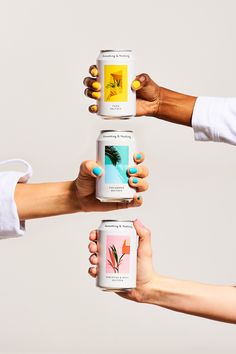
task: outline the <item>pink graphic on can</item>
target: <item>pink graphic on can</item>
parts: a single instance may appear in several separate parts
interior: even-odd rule
[[[130,237],[128,236],[107,236],[106,243],[106,272],[109,273],[129,273],[130,255]]]

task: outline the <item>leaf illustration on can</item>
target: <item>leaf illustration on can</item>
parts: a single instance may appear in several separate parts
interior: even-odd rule
[[[129,154],[128,156],[129,151],[127,146],[122,146],[106,145],[105,148],[105,164],[109,166],[109,165],[113,167],[109,169],[109,173],[114,174],[115,178],[119,178],[120,183],[124,184],[128,182],[127,167],[127,162],[129,158]]]
[[[110,146],[106,145],[105,148],[105,155],[110,158],[111,161],[114,166],[115,166],[119,163],[121,162],[121,158],[120,154],[117,149],[113,146]]]
[[[107,101],[110,101],[111,97],[115,96],[121,93],[122,93],[122,71],[116,71],[118,72],[111,73],[110,76],[110,81],[106,86],[107,91],[109,92],[106,98]]]
[[[130,254],[130,245],[128,241],[129,240],[124,240],[124,242],[122,246],[122,254],[119,258],[118,252],[114,244],[110,246],[108,248],[110,259],[107,259],[108,263],[112,268],[114,272],[115,273],[119,273],[119,268],[125,256]]]

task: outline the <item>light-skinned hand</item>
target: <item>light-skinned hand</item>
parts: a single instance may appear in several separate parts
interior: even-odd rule
[[[79,204],[79,209],[86,212],[91,211],[106,211],[125,208],[141,206],[143,201],[142,196],[138,193],[146,191],[148,188],[148,184],[145,179],[148,175],[148,168],[141,164],[144,160],[144,152],[138,152],[134,154],[134,165],[129,167],[127,172],[129,177],[128,182],[131,187],[135,189],[137,193],[134,195],[134,199],[129,202],[100,202],[96,197],[96,178],[100,178],[103,173],[102,167],[97,164],[96,162],[91,160],[85,161],[81,164],[80,169],[79,175],[75,181],[76,191],[75,197]],[[133,166],[138,171],[135,173],[131,173]],[[134,178],[136,183],[133,182]]]

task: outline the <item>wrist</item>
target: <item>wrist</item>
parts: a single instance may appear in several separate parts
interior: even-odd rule
[[[155,304],[157,305],[160,300],[161,296],[162,296],[161,283],[163,281],[163,277],[158,274],[155,274],[149,283],[148,283],[143,286],[142,293],[141,301],[139,302],[150,304]]]
[[[164,307],[168,307],[172,301],[172,298],[176,298],[182,295],[177,290],[176,281],[174,278],[170,278],[156,274],[155,275],[152,280],[148,285],[148,287],[144,293],[143,299],[142,299],[144,303],[156,305]]]
[[[79,212],[83,211],[83,207],[82,207],[80,199],[78,197],[78,191],[76,183],[76,180],[75,180],[71,182],[69,186],[68,184],[68,197],[69,203],[68,203],[71,209],[71,213],[75,212]]]
[[[192,115],[194,107],[197,97],[187,95],[183,94],[167,89],[163,87],[160,87],[159,94],[159,100],[157,104],[156,117],[165,120],[178,124],[186,125],[187,126],[191,126]]]

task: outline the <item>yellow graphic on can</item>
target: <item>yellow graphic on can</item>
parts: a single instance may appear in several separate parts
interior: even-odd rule
[[[107,102],[127,102],[128,100],[128,65],[104,65],[104,101]]]

